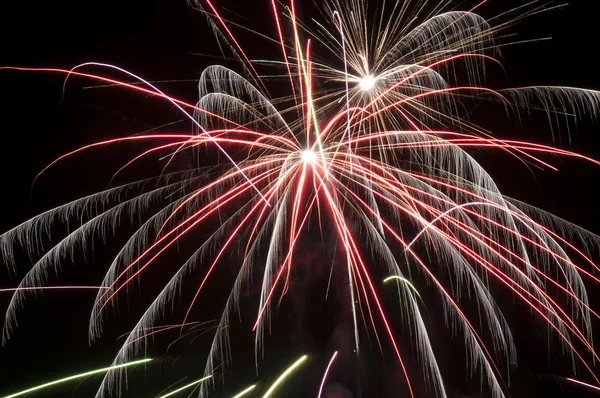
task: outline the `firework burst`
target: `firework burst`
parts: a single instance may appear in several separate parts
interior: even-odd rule
[[[205,396],[232,355],[229,339],[232,322],[249,286],[261,287],[253,316],[241,315],[243,329],[254,334],[256,366],[269,357],[264,352],[276,307],[291,293],[303,241],[310,233],[337,248],[329,262],[347,287],[345,304],[351,316],[353,343],[344,349],[358,356],[365,347],[363,335],[374,337],[383,352],[390,347],[410,395],[417,396],[415,386],[424,384],[438,396],[446,397],[446,386],[424,313],[428,302],[441,303],[454,332],[462,334],[469,357],[468,373],[482,374],[492,397],[505,397],[504,380],[517,360],[510,329],[489,286],[503,286],[545,323],[571,354],[573,361],[593,373],[589,362],[599,359],[592,345],[591,322],[599,315],[589,307],[584,280],[600,282],[593,272],[599,270],[585,250],[599,241],[595,235],[545,212],[503,195],[493,179],[471,154],[474,149],[497,150],[528,165],[556,171],[548,155],[576,158],[599,165],[598,161],[570,151],[524,141],[506,140],[468,120],[465,110],[475,102],[489,101],[511,116],[536,108],[569,122],[581,113],[596,114],[600,99],[598,92],[566,87],[531,87],[497,90],[484,86],[487,68],[501,68],[498,58],[509,28],[524,17],[549,9],[535,1],[487,20],[477,14],[485,0],[464,11],[450,10],[450,1],[395,1],[329,0],[321,6],[321,21],[300,22],[294,2],[271,3],[275,35],[263,38],[281,52],[280,60],[251,60],[234,34],[236,25],[224,19],[216,2],[206,0],[197,4],[221,42],[241,63],[238,71],[217,64],[204,69],[198,83],[199,100],[194,105],[171,97],[138,76],[112,65],[88,63],[68,71],[45,69],[116,85],[164,100],[178,109],[195,127],[191,133],[137,135],[95,143],[66,154],[51,164],[85,150],[128,141],[150,142],[154,145],[131,160],[122,169],[155,155],[163,156],[166,168],[178,157],[193,158],[208,147],[221,161],[192,170],[179,171],[109,189],[49,210],[0,236],[2,257],[12,262],[17,244],[40,256],[17,289],[8,308],[3,335],[7,340],[16,325],[16,314],[30,291],[42,289],[49,271],[96,234],[118,229],[122,216],[152,213],[146,217],[112,261],[101,284],[91,313],[89,330],[92,341],[102,334],[107,312],[166,252],[199,230],[209,232],[189,258],[180,265],[139,318],[115,358],[113,366],[133,360],[181,288],[193,289],[180,325],[190,325],[193,309],[208,300],[203,294],[231,252],[239,253],[235,277],[215,328],[206,361],[200,395]],[[78,218],[80,225],[50,247],[40,251],[37,243],[57,220],[66,222]],[[122,374],[110,369],[96,396],[109,396]],[[90,72],[108,68],[138,81],[134,84]],[[322,384],[314,383],[320,396],[329,369],[336,366],[338,352],[328,354]],[[383,300],[381,290],[396,287],[397,301]],[[189,274],[201,274],[200,282],[191,287],[185,281]],[[416,355],[401,343],[400,334],[409,336]],[[414,281],[433,287],[424,295]],[[277,68],[279,75],[265,75],[262,68]],[[289,89],[286,95],[272,95],[285,84]],[[416,358],[422,366],[409,366]],[[467,310],[474,302],[478,312]],[[382,284],[384,278],[398,282]]]

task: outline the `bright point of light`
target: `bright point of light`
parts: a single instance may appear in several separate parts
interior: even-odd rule
[[[312,150],[306,150],[304,151],[303,151],[301,156],[303,161],[306,163],[314,163],[316,160],[316,153]]]
[[[363,77],[359,80],[359,85],[360,89],[364,91],[368,91],[374,88],[376,80],[374,76],[370,75]]]

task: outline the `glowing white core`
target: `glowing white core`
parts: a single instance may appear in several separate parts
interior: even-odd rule
[[[316,160],[316,153],[312,150],[304,150],[301,155],[302,159],[305,163],[314,163]]]
[[[368,91],[374,88],[376,80],[375,76],[369,75],[364,77],[359,80],[359,85],[360,89],[364,91]]]

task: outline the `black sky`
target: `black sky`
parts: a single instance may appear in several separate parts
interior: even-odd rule
[[[130,153],[98,153],[72,160],[49,172],[30,190],[35,175],[60,154],[99,139],[134,134],[181,118],[172,108],[137,94],[115,94],[105,89],[84,89],[86,83],[79,81],[68,86],[63,100],[63,76],[43,73],[19,72],[1,70],[0,75],[1,186],[0,231],[5,231],[43,210],[105,187],[119,160],[127,159]],[[0,8],[0,65],[68,68],[87,61],[114,63],[149,80],[180,80],[159,85],[169,93],[193,102],[196,98],[196,80],[204,67],[220,60],[196,55],[200,53],[218,56],[219,50],[203,17],[183,0],[109,0],[102,2],[63,1],[48,2],[32,1],[10,1]],[[45,294],[43,299],[34,299],[21,313],[19,329],[7,346],[0,349],[0,395],[37,383],[109,363],[116,346],[110,342],[87,347],[87,313],[93,300],[93,292]],[[574,0],[565,8],[535,16],[512,29],[522,39],[553,37],[552,40],[503,49],[509,86],[548,84],[600,89],[597,60],[600,37],[595,0]],[[600,234],[600,213],[597,196],[600,168],[580,162],[559,161],[560,172],[535,172],[497,162],[490,157],[489,169],[505,193],[536,205]],[[548,366],[548,355],[538,348],[544,347],[543,332],[530,348],[523,344],[523,369],[515,375],[514,397],[592,397],[600,395],[569,384],[557,382],[552,375],[557,368]],[[578,130],[571,130],[571,143],[563,136],[562,146],[600,159],[600,133],[598,124],[582,120]],[[267,0],[228,0],[217,3],[247,17],[249,25],[268,31],[266,6],[256,4]],[[67,272],[66,282],[98,283],[101,272],[85,269]],[[486,17],[523,2],[515,0],[490,0],[480,11]],[[13,287],[19,281],[0,270],[0,287]],[[551,143],[548,129],[531,132],[534,141]],[[75,397],[88,396],[83,388],[59,390]],[[591,301],[600,306],[598,286],[590,286]],[[5,309],[9,296],[0,292],[0,313]],[[262,48],[247,38],[247,44],[255,54]],[[535,334],[530,331],[516,332],[524,338]],[[528,139],[526,131],[520,130],[519,136]],[[60,396],[52,392],[39,397]]]

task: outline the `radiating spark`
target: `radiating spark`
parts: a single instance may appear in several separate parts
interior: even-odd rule
[[[271,386],[263,396],[262,398],[267,398],[271,396],[276,389],[286,378],[290,374],[308,358],[308,355],[304,355],[295,362],[280,375]]]
[[[78,379],[87,377],[93,375],[103,373],[114,370],[132,366],[140,364],[147,363],[153,359],[145,358],[147,359],[138,360],[118,365],[102,368],[71,376],[50,382],[34,387],[3,397],[4,398],[12,398],[24,395],[50,387],[59,384]]]
[[[175,395],[176,394],[191,387],[196,386],[197,386],[204,381],[209,379],[213,376],[211,375],[210,375],[183,386],[173,391],[163,395],[157,398],[164,398]]]
[[[343,58],[344,64],[345,88],[346,109],[347,117],[347,126],[348,146],[348,150],[350,154],[352,150],[352,147],[350,143],[351,137],[350,124],[351,120],[350,109],[349,89],[348,72],[348,64],[346,52],[345,37],[342,20],[340,15],[338,11],[334,11],[333,16],[337,19],[339,27],[339,32],[341,37]]]

